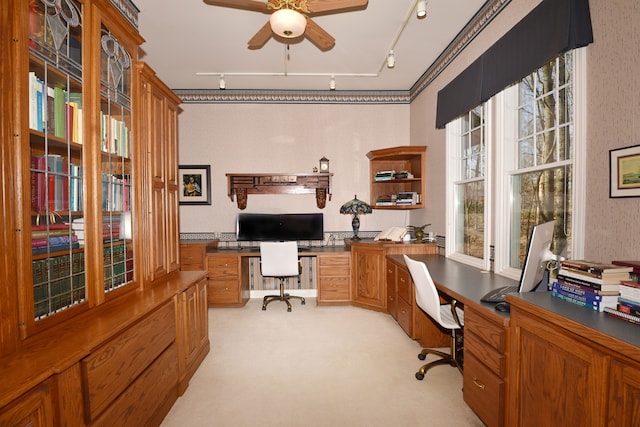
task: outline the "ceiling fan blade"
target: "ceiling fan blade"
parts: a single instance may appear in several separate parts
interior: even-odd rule
[[[248,44],[248,48],[253,50],[262,48],[269,39],[271,38],[272,34],[271,26],[268,20],[265,25],[249,40]]]
[[[267,2],[258,0],[203,0],[204,3],[208,5],[225,7],[262,12],[267,13],[271,13],[271,11],[267,9]]]
[[[307,4],[312,16],[333,13],[365,9],[368,4],[368,0],[308,0]]]
[[[307,17],[307,23],[304,35],[315,45],[321,50],[324,51],[330,50],[335,44],[335,39],[311,19]]]

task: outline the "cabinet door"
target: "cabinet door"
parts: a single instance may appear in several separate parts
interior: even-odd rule
[[[54,426],[50,387],[48,383],[44,383],[25,394],[7,407],[3,408],[0,412],[0,425],[5,426],[28,427],[50,427]]]
[[[636,426],[640,425],[640,366],[624,363],[617,360],[613,360],[611,366],[609,389],[610,396],[608,412],[608,426],[613,427],[617,427],[621,426],[628,427]]]
[[[384,282],[386,277],[385,272],[385,257],[384,248],[360,246],[352,246],[352,269],[353,294],[354,304],[373,309],[382,310],[386,310],[386,287]]]
[[[592,348],[574,339],[565,332],[561,332],[539,321],[534,321],[512,312],[511,322],[510,383],[510,411],[512,410],[510,426],[533,425],[565,425],[600,426],[606,424],[605,412],[607,399],[607,358]]]

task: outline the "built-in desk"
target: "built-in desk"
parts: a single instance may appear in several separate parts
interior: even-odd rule
[[[250,297],[249,264],[249,258],[260,256],[259,248],[232,248],[218,247],[207,252],[206,257],[207,269],[209,273],[209,298],[208,302],[210,307],[237,307],[245,305]],[[349,304],[350,298],[350,252],[348,248],[342,247],[301,247],[298,254],[302,257],[315,257],[317,261],[318,304]]]
[[[411,258],[425,263],[443,299],[455,299],[464,305],[464,363],[463,386],[464,400],[488,426],[504,426],[506,404],[506,386],[508,378],[508,365],[509,313],[495,312],[494,305],[480,302],[481,297],[491,290],[499,287],[515,285],[517,281],[489,272],[484,272],[462,263],[437,255],[409,255]],[[406,274],[409,275],[403,256],[393,255],[388,257],[391,262],[406,270]],[[436,346],[442,342],[435,341],[431,343],[421,340],[422,345],[428,347]]]

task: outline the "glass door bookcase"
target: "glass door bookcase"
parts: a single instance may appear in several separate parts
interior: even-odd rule
[[[108,296],[135,287],[132,222],[134,183],[134,166],[131,103],[132,52],[136,52],[140,37],[118,21],[118,14],[108,7],[103,11],[90,0],[29,0],[18,4],[16,33],[19,42],[17,74],[22,84],[15,85],[17,98],[29,100],[18,115],[23,136],[20,146],[21,168],[29,173],[20,173],[22,200],[19,204],[20,253],[19,284],[21,333],[24,337],[104,302]],[[116,26],[121,38],[109,29]]]

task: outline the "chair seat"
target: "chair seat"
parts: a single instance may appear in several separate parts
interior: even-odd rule
[[[462,328],[455,322],[453,315],[451,311],[451,304],[440,304],[441,320],[441,326],[447,329],[458,329]],[[461,324],[464,325],[464,311],[460,308],[456,306],[456,312]]]

